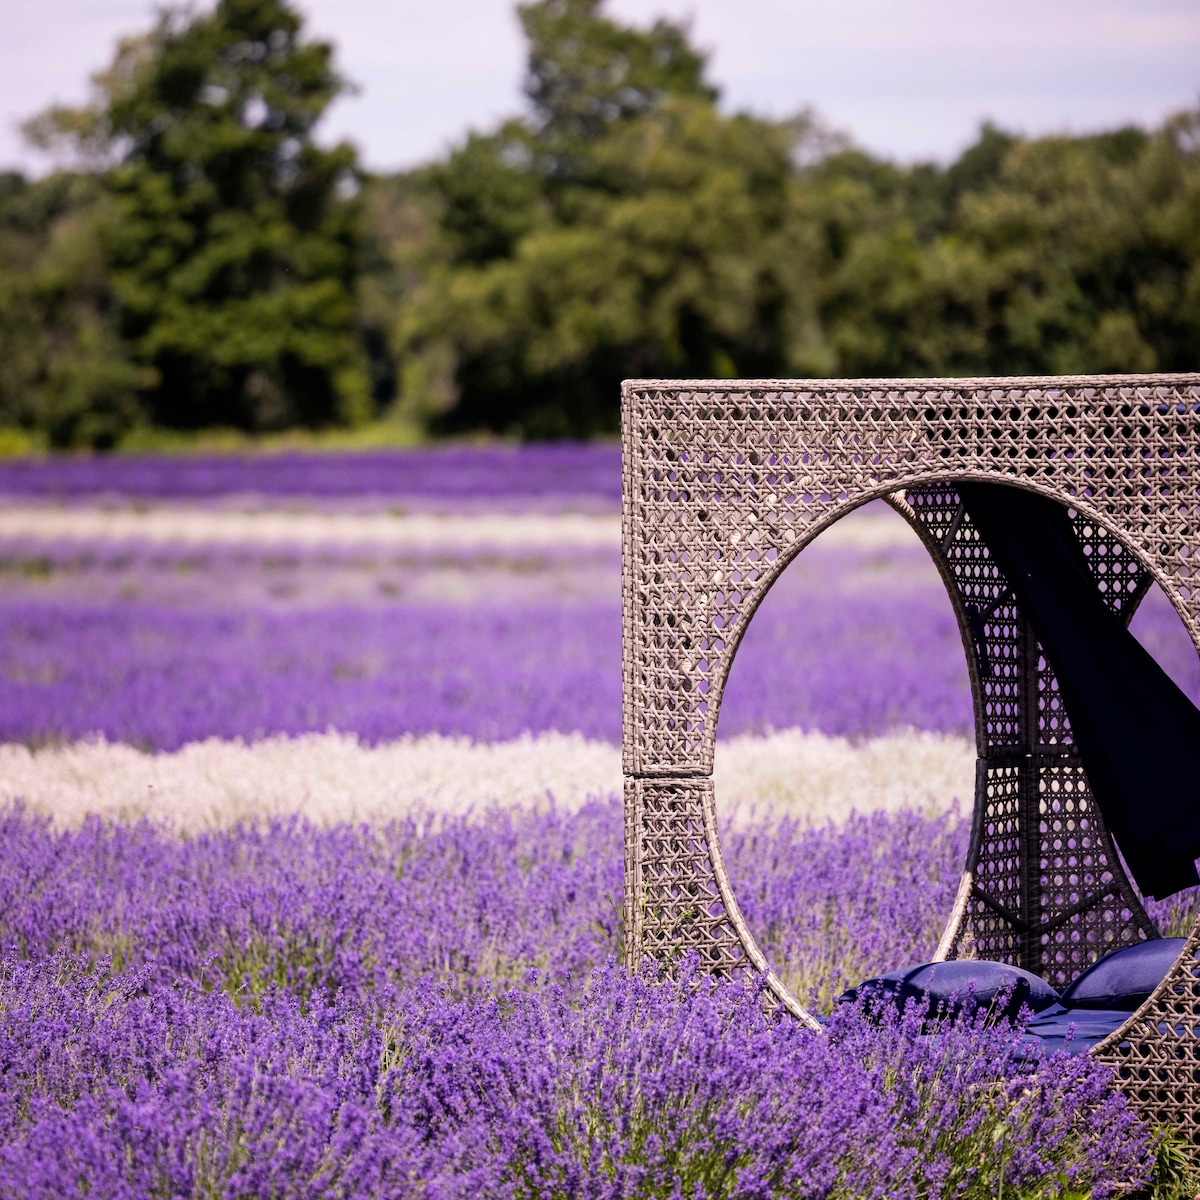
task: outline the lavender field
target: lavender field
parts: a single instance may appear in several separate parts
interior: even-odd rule
[[[1009,1026],[968,1011],[930,1038],[916,1015],[834,1000],[861,978],[930,957],[958,883],[973,768],[969,691],[957,628],[934,569],[897,517],[871,510],[818,540],[769,595],[737,656],[720,721],[717,782],[728,861],[743,909],[778,972],[831,1023],[820,1036],[763,1011],[754,980],[665,982],[616,967],[621,945],[619,452],[604,446],[258,458],[70,460],[0,466],[0,1042],[0,1196],[445,1197],[1108,1196],[1149,1185],[1157,1144],[1086,1055],[1037,1053]],[[1200,698],[1200,667],[1172,611],[1152,596],[1135,630],[1191,695]],[[1153,910],[1164,931],[1178,932],[1195,902],[1188,896]]]

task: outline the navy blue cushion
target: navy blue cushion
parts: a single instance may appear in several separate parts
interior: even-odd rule
[[[1081,1053],[1091,1048],[1123,1024],[1131,1014],[1127,1011],[1107,1009],[1102,1010],[1077,1008],[1069,1009],[1056,1005],[1039,1013],[1025,1028],[1022,1044],[1028,1046],[1040,1041],[1047,1052],[1065,1049],[1075,1053]]]
[[[1059,1002],[1058,994],[1046,981],[1031,973],[1005,963],[982,960],[955,960],[915,966],[870,979],[843,994],[839,1002],[850,1002],[867,993],[890,998],[903,1007],[910,999],[925,999],[929,1011],[958,1012],[971,996],[977,1004],[992,1008],[1001,994],[1006,996],[1005,1003],[996,1010],[1008,1016],[1015,1016],[1024,1004],[1037,1013]]]
[[[1133,1011],[1145,1001],[1179,956],[1184,944],[1184,938],[1162,938],[1141,943],[1112,952],[1099,960],[1076,978],[1062,994],[1060,1002],[1065,1008],[1078,1009]]]

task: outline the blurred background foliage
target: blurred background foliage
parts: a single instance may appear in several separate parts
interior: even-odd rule
[[[1200,111],[1180,113],[1156,129],[1026,140],[988,125],[955,163],[901,165],[871,156],[806,112],[784,122],[726,112],[685,27],[666,20],[635,29],[607,16],[601,0],[533,0],[518,9],[528,44],[527,110],[488,133],[473,133],[437,163],[395,175],[367,175],[350,146],[318,147],[312,133],[327,105],[349,86],[335,71],[332,46],[305,38],[300,17],[284,0],[220,0],[212,12],[168,8],[150,33],[122,42],[85,108],[49,110],[25,126],[33,143],[65,155],[71,166],[39,179],[0,174],[0,449],[139,446],[216,428],[261,436],[297,429],[387,441],[480,430],[526,437],[588,436],[615,432],[622,377],[904,376],[1200,369]]]

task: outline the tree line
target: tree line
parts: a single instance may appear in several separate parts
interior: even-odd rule
[[[0,426],[54,447],[115,447],[141,428],[319,429],[388,420],[428,435],[480,430],[527,437],[582,437],[615,431],[622,377],[924,376],[1200,369],[1200,110],[1177,114],[1155,129],[1027,139],[988,125],[955,163],[902,165],[875,157],[825,129],[810,111],[783,122],[723,110],[705,58],[676,22],[631,28],[608,15],[601,0],[531,0],[517,9],[528,46],[525,113],[466,139],[436,163],[391,176],[365,173],[351,145],[320,147],[312,134],[327,106],[347,88],[328,44],[308,38],[287,0],[221,0],[211,12],[167,8],[149,32],[122,42],[85,107],[49,109],[25,126],[33,143],[68,155],[71,166],[39,179],[0,174]]]

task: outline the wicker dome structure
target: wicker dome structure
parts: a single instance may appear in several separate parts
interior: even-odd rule
[[[713,781],[715,736],[723,689],[740,639],[768,589],[804,547],[839,518],[867,501],[882,497],[909,522],[934,559],[958,617],[974,700],[977,764],[972,833],[964,873],[935,958],[945,960],[967,953],[1033,970],[1059,988],[1105,952],[1159,936],[1124,868],[1083,769],[1057,682],[1031,626],[955,490],[960,481],[999,483],[1035,492],[1066,507],[1106,605],[1126,623],[1153,581],[1158,583],[1200,649],[1200,374],[1131,376],[902,380],[626,381],[623,388],[623,767],[625,778],[625,923],[630,966],[649,958],[668,964],[692,950],[710,971],[760,970],[775,1001],[815,1029],[819,1025],[773,973],[741,914],[722,858]],[[1150,1120],[1169,1124],[1200,1147],[1200,919],[1164,980],[1127,1022],[1089,1051],[1115,1068],[1120,1085]]]

